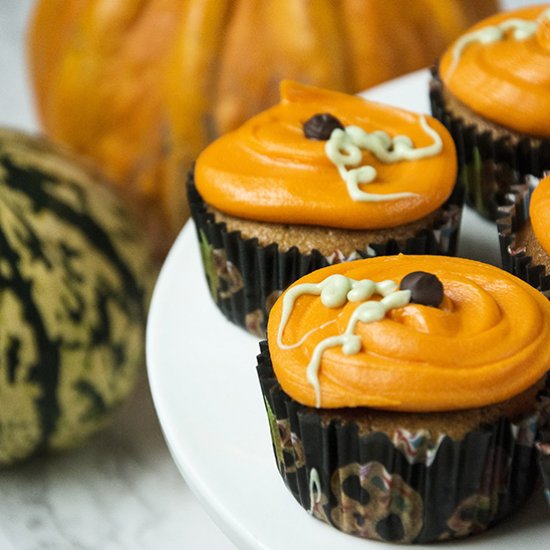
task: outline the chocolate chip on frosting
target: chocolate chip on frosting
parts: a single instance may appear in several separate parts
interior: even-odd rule
[[[343,130],[344,128],[343,124],[334,116],[328,113],[323,113],[321,114],[315,114],[303,124],[303,129],[305,137],[316,140],[328,140],[330,137],[334,129],[338,128]]]
[[[411,290],[411,302],[423,305],[438,307],[442,302],[444,293],[441,281],[433,274],[421,271],[408,273],[401,281],[400,286],[401,290]]]

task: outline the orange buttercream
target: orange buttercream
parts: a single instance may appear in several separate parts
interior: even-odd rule
[[[550,175],[542,180],[535,189],[532,195],[530,205],[530,216],[532,228],[539,243],[546,252],[550,255],[550,218],[549,214],[550,210]]]
[[[289,288],[305,283],[320,283],[332,274],[341,274],[356,280],[367,279],[377,282],[389,279],[399,283],[404,276],[413,271],[424,271],[435,274],[444,285],[444,300],[439,308],[411,303],[388,311],[382,320],[357,323],[354,333],[360,336],[362,345],[359,352],[346,355],[340,345],[323,350],[319,367],[320,407],[327,408],[366,406],[376,408],[411,412],[467,409],[498,403],[520,393],[538,381],[550,369],[550,302],[532,287],[510,274],[495,267],[470,260],[444,257],[400,255],[363,260],[330,266],[307,275]],[[349,301],[339,308],[324,307],[319,297],[309,294],[298,297],[282,333],[283,347],[299,342],[305,334],[314,329],[301,344],[291,349],[282,349],[277,343],[283,300],[288,289],[272,308],[268,325],[268,343],[275,373],[283,390],[295,400],[310,407],[317,404],[314,387],[305,375],[315,347],[326,338],[343,334],[358,303]]]
[[[513,30],[505,31],[504,38],[488,43],[472,42],[465,46],[457,61],[452,60],[458,42],[453,43],[443,56],[440,65],[440,75],[445,85],[456,98],[480,115],[509,129],[535,137],[550,137],[550,33],[548,20],[542,13],[550,8],[549,4],[498,14],[486,19],[469,29],[466,34],[513,20],[538,21],[538,29],[526,39],[513,38]]]
[[[374,167],[378,174],[372,183],[359,185],[362,191],[380,194],[412,192],[414,196],[376,202],[357,202],[352,199],[338,170],[325,153],[326,142],[305,138],[302,124],[315,114],[329,113],[335,116],[346,126],[355,125],[368,132],[384,130],[392,137],[401,134],[409,136],[417,148],[428,146],[434,141],[421,126],[417,114],[367,101],[359,97],[284,81],[281,85],[281,102],[250,120],[237,130],[222,137],[206,148],[198,158],[195,168],[195,183],[205,201],[222,212],[238,217],[268,222],[313,225],[352,229],[373,229],[394,227],[420,219],[437,209],[450,195],[456,180],[456,154],[453,142],[447,131],[436,119],[426,116],[429,126],[442,138],[443,148],[439,154],[417,160],[404,160],[389,164],[380,161],[370,152],[363,152],[363,163]]]

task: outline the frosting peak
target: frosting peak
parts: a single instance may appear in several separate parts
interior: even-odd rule
[[[435,119],[367,101],[359,97],[284,81],[281,85],[281,103],[254,117],[237,130],[223,136],[204,150],[197,160],[195,171],[196,185],[205,201],[224,213],[243,218],[269,222],[316,225],[352,229],[376,229],[406,224],[420,219],[434,211],[449,197],[456,180],[456,152],[451,138],[445,128]],[[320,113],[329,114],[345,127],[333,130],[329,140],[312,139],[304,133],[304,124]]]
[[[331,266],[305,276],[284,292],[271,311],[268,326],[268,341],[275,373],[284,391],[297,401],[306,405],[330,408],[363,406],[412,412],[474,408],[500,402],[520,393],[538,381],[550,368],[550,302],[537,291],[519,279],[493,266],[458,258],[401,255],[363,260]],[[413,271],[425,271],[438,277],[444,288],[444,298],[439,307],[410,303],[411,290],[397,290],[400,281]]]

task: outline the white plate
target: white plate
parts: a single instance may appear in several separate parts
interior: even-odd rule
[[[346,535],[310,516],[297,504],[279,476],[272,451],[268,424],[255,370],[255,357],[258,352],[258,340],[226,321],[212,301],[205,282],[194,227],[187,223],[172,249],[159,277],[150,310],[147,338],[147,362],[153,397],[159,418],[174,459],[186,480],[213,518],[227,535],[239,548],[255,550],[304,549],[328,550],[381,549],[381,544]],[[550,515],[540,490],[526,506],[508,521],[482,535],[449,544],[452,548],[516,550],[525,545],[532,550],[547,550],[550,538]],[[427,71],[422,71],[373,89],[365,96],[427,113]],[[460,253],[468,257],[498,263],[498,246],[495,227],[468,210],[464,215]]]

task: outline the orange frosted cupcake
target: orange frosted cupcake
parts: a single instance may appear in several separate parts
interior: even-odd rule
[[[268,323],[268,346],[263,342],[258,367],[279,472],[295,497],[311,514],[347,533],[379,540],[404,543],[420,543],[468,536],[492,526],[521,504],[532,491],[538,474],[537,461],[545,463],[543,452],[550,439],[544,431],[550,420],[547,374],[550,367],[550,302],[525,282],[493,266],[458,258],[398,255],[330,266],[307,275],[290,286],[273,306]]]
[[[501,208],[502,216],[499,220],[499,228],[503,265],[506,269],[523,279],[550,298],[550,176],[542,179],[529,198],[529,189],[525,186],[517,188],[513,193],[514,200],[512,205],[506,208]]]
[[[456,143],[468,202],[484,216],[496,219],[499,206],[506,204],[508,194],[514,185],[523,183],[532,177],[539,178],[550,168],[550,4],[497,14],[475,25],[453,43],[442,57],[432,80],[431,95],[432,112],[451,132]]]
[[[217,304],[230,320],[259,335],[263,335],[270,306],[283,289],[306,272],[334,263],[363,257],[400,253],[455,254],[461,210],[461,189],[455,190],[457,164],[454,143],[445,128],[433,118],[369,102],[358,97],[284,81],[281,86],[281,102],[253,118],[237,130],[222,137],[206,148],[198,158],[189,183],[189,200],[199,239],[211,292]]]

